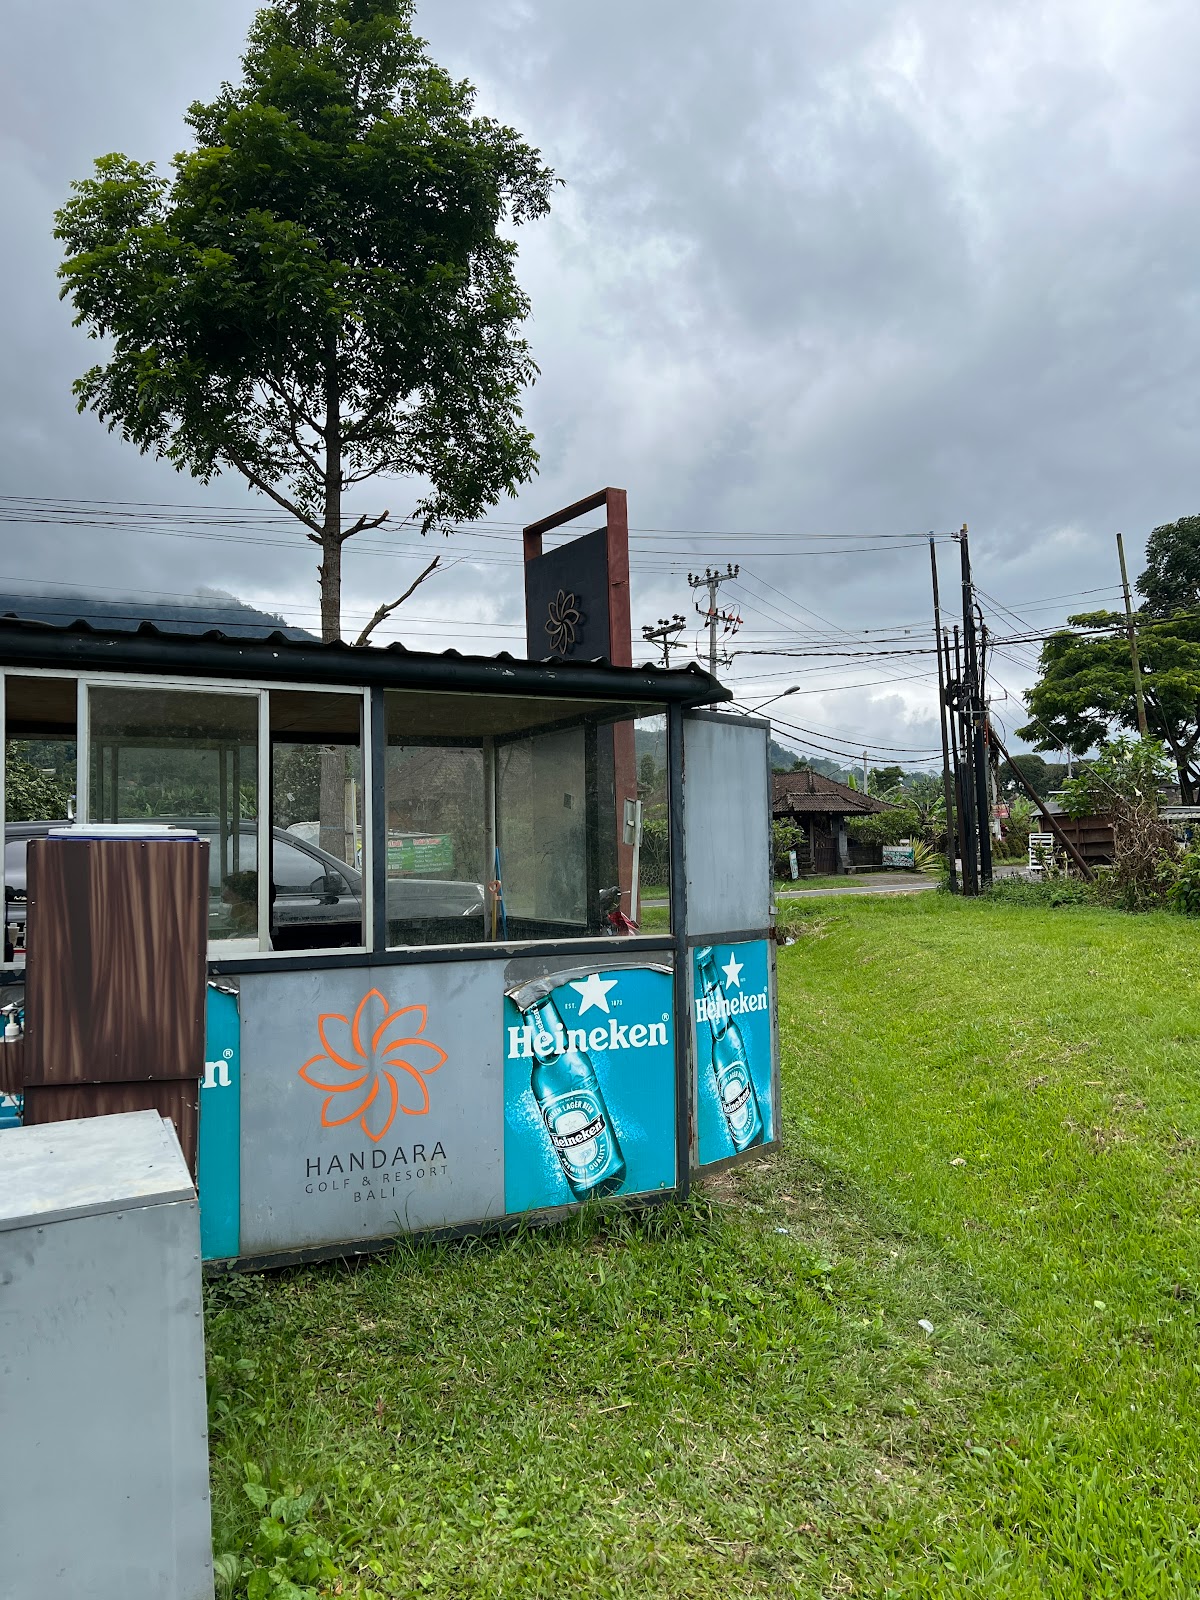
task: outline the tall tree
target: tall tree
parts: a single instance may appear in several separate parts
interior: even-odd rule
[[[1190,516],[1154,529],[1147,540],[1147,565],[1135,586],[1146,601],[1145,611],[1152,617],[1165,619],[1175,617],[1184,612],[1193,614],[1200,613],[1200,516]]]
[[[1017,733],[1042,749],[1066,748],[1079,755],[1108,742],[1119,729],[1137,730],[1137,715],[1124,614],[1100,612],[1069,617],[1070,629],[1053,634],[1041,647],[1041,677],[1025,697],[1033,719]],[[1200,781],[1200,618],[1183,614],[1158,622],[1140,613],[1136,618],[1145,697],[1151,732],[1165,742],[1175,763],[1184,803],[1194,803]]]
[[[1037,794],[1043,798],[1049,793],[1052,786],[1052,767],[1041,756],[1034,753],[1026,753],[1013,756],[1011,762],[1001,763],[998,776],[1001,788],[1006,798],[1023,795],[1024,791],[1014,772],[1020,772]]]
[[[554,175],[514,130],[473,112],[474,90],[436,67],[411,29],[413,0],[278,0],[256,14],[238,82],[185,114],[195,145],[175,158],[170,180],[123,154],[104,155],[57,215],[56,235],[65,245],[62,292],[91,336],[110,340],[109,355],[76,381],[77,401],[138,446],[205,480],[230,469],[293,516],[320,551],[321,634],[328,641],[341,635],[342,551],[348,538],[385,523],[390,514],[343,516],[344,492],[378,474],[413,475],[424,482],[411,517],[424,534],[476,516],[534,473],[537,457],[519,405],[536,369],[520,328],[529,306],[514,276],[516,246],[502,229],[546,213]],[[358,642],[395,607],[382,605]]]

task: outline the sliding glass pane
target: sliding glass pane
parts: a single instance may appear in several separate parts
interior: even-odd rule
[[[258,941],[256,821],[258,813],[258,696],[178,689],[93,686],[89,691],[89,822],[157,821],[191,827],[210,840],[209,940]]]

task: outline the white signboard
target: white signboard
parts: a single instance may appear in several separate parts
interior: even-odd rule
[[[503,1215],[502,963],[480,961],[245,975],[241,980],[242,1076],[241,1147],[241,1254],[268,1254],[482,1220]]]

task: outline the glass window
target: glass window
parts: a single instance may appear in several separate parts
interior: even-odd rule
[[[485,938],[486,824],[484,751],[481,744],[465,745],[394,742],[389,736],[386,766],[388,947],[419,944],[476,942]]]
[[[163,821],[193,827],[210,840],[209,939],[258,940],[256,829],[258,810],[258,696],[180,689],[93,686],[89,691],[89,821]]]
[[[583,702],[396,691],[387,695],[387,877],[389,946],[567,938],[635,933],[635,881],[650,884],[645,932],[669,932],[665,718],[661,713],[636,722],[627,708]],[[650,879],[641,868],[648,818],[650,822]]]
[[[586,928],[588,921],[588,854],[589,744],[598,745],[599,741],[581,727],[503,743],[497,753],[497,821],[506,917],[527,936],[552,935],[569,927]],[[615,877],[615,836],[604,838],[604,865],[597,861],[598,877]],[[599,773],[592,773],[593,790]]]
[[[271,940],[273,949],[286,950],[364,946],[364,814],[362,744],[362,695],[289,690],[270,692],[272,756],[272,857]]]
[[[76,787],[77,733],[77,685],[74,679],[34,678],[11,675],[5,678],[6,783],[5,806],[6,822],[63,821],[73,817]]]
[[[5,905],[4,960],[23,960],[26,919],[25,850],[29,838],[44,836],[50,825],[74,819],[77,781],[77,682],[74,678],[10,675],[5,677],[5,811],[6,837],[4,863]]]

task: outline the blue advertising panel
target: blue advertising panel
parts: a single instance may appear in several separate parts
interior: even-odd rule
[[[199,1200],[202,1259],[208,1260],[237,1257],[240,1245],[240,1025],[237,995],[209,983],[207,991],[205,1068],[200,1095],[197,1184]]]
[[[732,1157],[777,1137],[772,1096],[773,1075],[769,951],[767,940],[697,947],[693,953],[693,1002],[696,1048],[696,1125],[698,1165],[702,1166]]]
[[[673,980],[670,967],[619,964],[529,972],[530,963],[513,962],[506,971],[504,1007],[505,1207],[508,1214],[577,1203],[584,1199],[673,1188],[676,1180]]]

